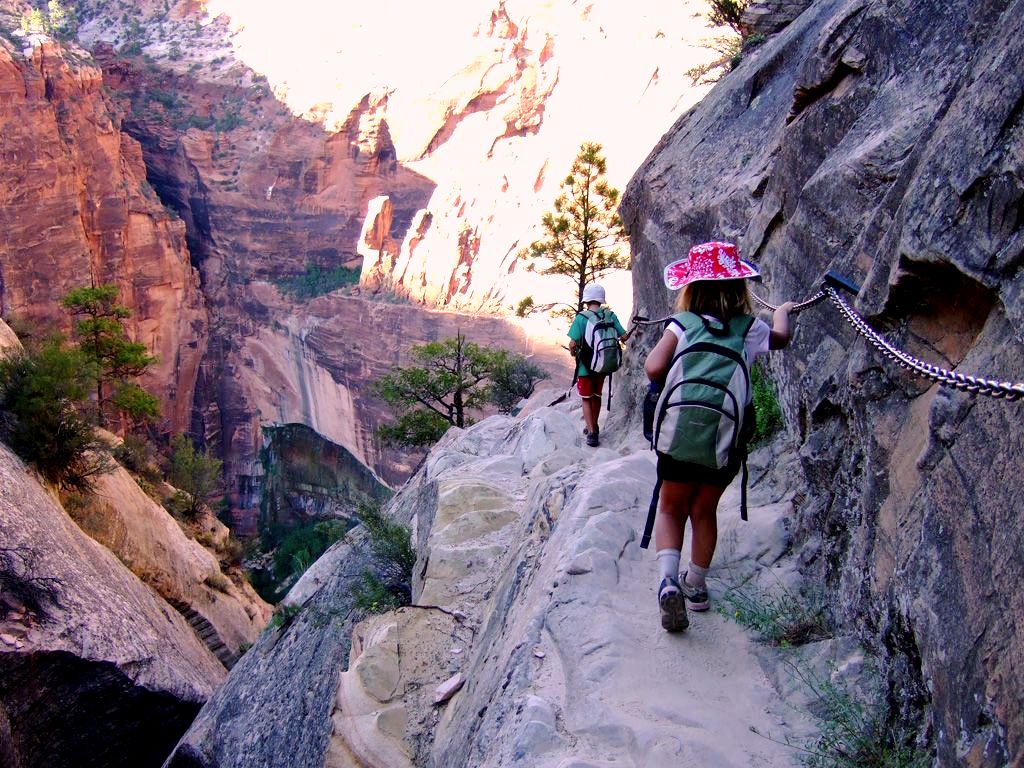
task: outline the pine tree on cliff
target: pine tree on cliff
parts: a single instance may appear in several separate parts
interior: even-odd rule
[[[548,262],[541,273],[567,276],[575,281],[577,288],[577,307],[581,307],[584,287],[612,270],[628,268],[628,258],[621,249],[627,238],[617,209],[619,192],[605,181],[606,161],[601,153],[602,145],[584,142],[574,161],[570,173],[561,184],[562,191],[554,202],[554,211],[545,213],[542,220],[545,236],[529,245],[528,254],[531,258]]]
[[[159,414],[159,404],[156,398],[131,381],[144,373],[146,369],[156,361],[143,344],[128,339],[123,323],[132,314],[128,308],[117,303],[118,289],[115,284],[74,289],[62,299],[62,306],[78,319],[75,325],[75,333],[79,341],[79,347],[90,363],[94,379],[97,405],[97,422],[102,426],[106,424],[106,412],[113,409],[134,421],[150,421]]]
[[[412,347],[410,352],[419,365],[395,368],[374,383],[374,392],[394,410],[396,423],[378,428],[378,436],[386,443],[411,447],[431,445],[439,439],[450,426],[463,427],[474,423],[468,412],[495,403],[501,410],[532,393],[537,382],[549,375],[522,356],[505,350],[481,347],[458,333],[456,337]]]

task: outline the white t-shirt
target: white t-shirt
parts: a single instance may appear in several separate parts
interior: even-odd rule
[[[744,351],[744,356],[749,366],[756,358],[769,352],[769,339],[771,330],[767,323],[756,317],[745,338]],[[666,330],[670,331],[685,343],[685,329],[675,323],[670,323]],[[708,320],[714,320],[709,316],[705,316]]]

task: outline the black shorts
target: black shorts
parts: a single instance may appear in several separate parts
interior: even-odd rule
[[[686,483],[700,483],[724,488],[730,484],[740,470],[740,463],[736,462],[720,469],[715,469],[694,463],[679,461],[666,454],[657,452],[657,475],[659,479],[675,482]]]

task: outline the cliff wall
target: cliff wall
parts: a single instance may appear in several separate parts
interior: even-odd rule
[[[0,315],[68,331],[71,321],[58,302],[71,289],[94,284],[117,284],[121,302],[133,310],[128,329],[134,340],[145,343],[158,360],[144,378],[143,384],[160,397],[169,430],[181,431],[189,425],[194,384],[205,345],[206,310],[196,273],[190,265],[183,222],[163,206],[147,181],[140,144],[122,131],[115,110],[104,92],[102,72],[82,49],[66,50],[46,37],[29,41],[24,52],[0,34],[0,134],[3,138],[0,166],[0,228],[4,233],[0,254]]]
[[[809,297],[827,269],[835,270],[861,285],[855,306],[897,346],[938,365],[999,379],[1022,380],[1021,220],[1024,74],[1013,62],[1023,55],[1021,2],[904,3],[893,0],[820,0],[744,59],[700,104],[672,127],[629,183],[622,209],[633,241],[635,304],[653,317],[667,313],[672,297],[661,284],[661,268],[699,241],[732,238],[764,274],[763,295],[774,303]],[[824,577],[837,617],[887,658],[892,700],[937,742],[939,765],[998,766],[1019,764],[1024,750],[1024,642],[1019,507],[1024,438],[1019,427],[1021,405],[945,389],[908,374],[874,353],[828,304],[800,314],[791,350],[772,359],[790,431],[801,443],[800,550],[806,567]]]

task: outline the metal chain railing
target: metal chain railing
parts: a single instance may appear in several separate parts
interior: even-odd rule
[[[829,298],[844,319],[873,347],[884,357],[930,381],[973,394],[981,394],[1008,401],[1024,400],[1024,383],[1002,382],[955,372],[920,360],[896,348],[869,325],[860,314],[842,299],[837,290],[837,286],[855,293],[860,290],[838,275],[829,272],[825,278],[822,289],[808,299],[794,306],[790,312],[794,314],[809,308]],[[672,316],[652,320],[636,314],[632,319],[633,325],[657,325],[667,322]],[[771,311],[778,309],[752,292],[753,300]]]
[[[936,383],[974,394],[981,394],[1010,401],[1015,401],[1024,398],[1024,383],[1001,382],[958,373],[921,361],[894,347],[876,331],[851,307],[840,297],[837,290],[830,286],[825,286],[824,292],[851,326],[872,346],[886,358],[896,363],[900,366]]]
[[[791,310],[791,314],[795,314],[803,311],[823,301],[826,297],[825,291],[818,291],[808,299],[795,305]],[[663,324],[672,318],[672,315],[667,316],[653,320],[640,315],[635,315],[630,322],[635,325],[654,325]],[[778,308],[769,303],[755,294],[750,293],[755,302],[773,312]]]
[[[808,299],[795,305],[791,310],[791,314],[795,314],[805,310],[823,301],[826,297],[825,291],[819,291]],[[770,311],[774,312],[777,308],[752,292],[750,293],[755,302],[766,308]]]

